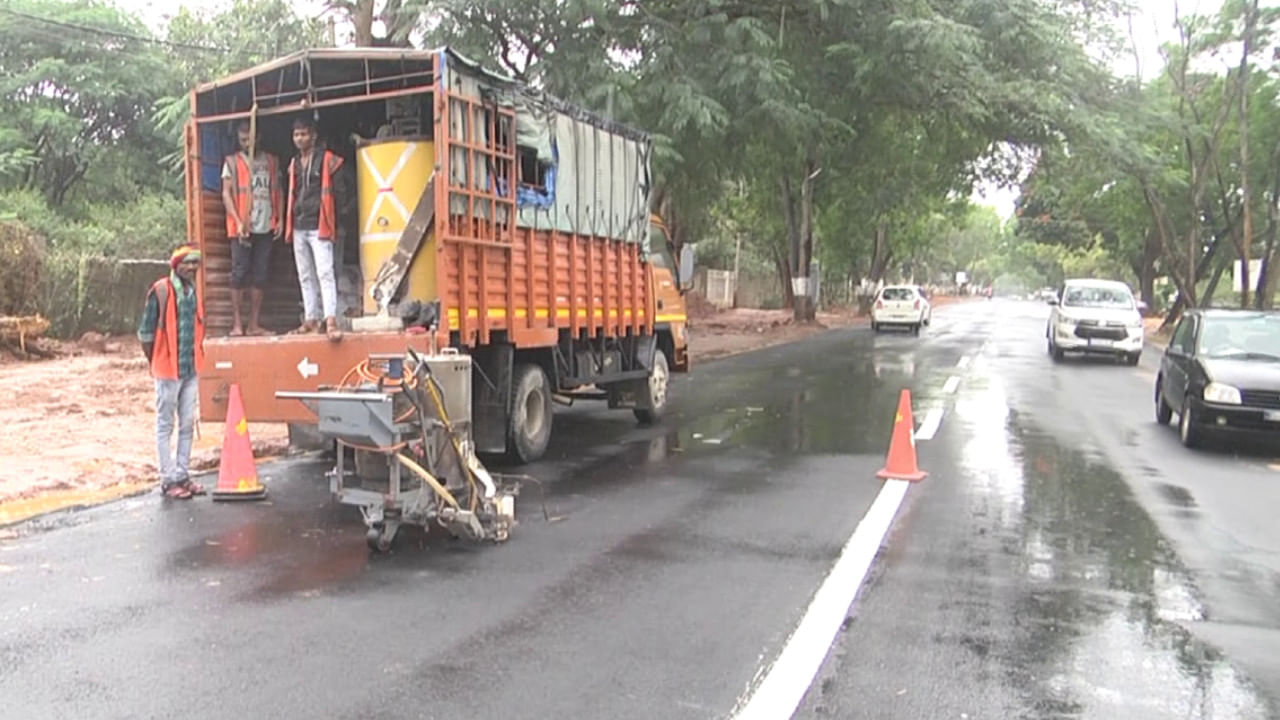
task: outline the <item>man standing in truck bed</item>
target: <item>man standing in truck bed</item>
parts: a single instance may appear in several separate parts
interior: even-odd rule
[[[250,299],[249,335],[266,335],[259,321],[265,286],[267,281],[272,243],[283,234],[282,207],[283,203],[278,160],[274,155],[258,150],[248,121],[242,121],[236,126],[240,151],[227,157],[222,170],[223,189],[222,194],[226,215],[227,236],[231,244],[232,269],[231,274],[233,324],[230,334],[235,337],[245,334],[241,310],[242,292],[248,287]]]
[[[295,333],[317,332],[323,312],[324,328],[331,340],[340,340],[342,335],[337,318],[337,288],[335,266],[335,245],[338,239],[339,220],[353,196],[342,157],[328,150],[317,147],[317,128],[313,121],[304,117],[296,119],[293,125],[293,140],[299,155],[290,162],[286,226],[288,240],[292,240],[304,307],[304,321]]]

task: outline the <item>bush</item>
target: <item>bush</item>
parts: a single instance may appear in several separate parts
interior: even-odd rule
[[[52,336],[65,337],[77,335],[86,323],[101,331],[124,332],[132,320],[136,280],[125,269],[131,263],[111,263],[119,259],[166,259],[171,248],[185,240],[185,206],[180,198],[167,194],[145,193],[122,203],[102,203],[73,208],[50,208],[39,193],[18,190],[0,193],[0,218],[14,218],[8,221],[0,220],[0,314],[23,314],[38,312],[50,320]],[[128,307],[115,307],[127,300]]]
[[[45,247],[43,239],[18,221],[0,221],[0,315],[12,315],[19,316],[31,314],[37,310],[37,293],[45,260]]]
[[[57,337],[70,337],[79,329],[80,302],[80,289],[79,276],[82,257],[79,253],[59,251],[53,251],[47,256],[38,290],[36,300],[40,313],[50,321],[50,335]]]
[[[90,206],[85,224],[112,238],[107,247],[88,248],[103,256],[135,259],[166,258],[173,247],[182,244],[186,239],[186,225],[185,204],[180,198],[165,194],[143,194],[126,204],[107,204]]]
[[[186,234],[185,206],[181,198],[167,194],[148,193],[140,195],[124,203],[102,203],[87,206],[78,211],[71,209],[56,210],[48,207],[40,194],[28,191],[0,192],[0,213],[11,214],[26,226],[46,239],[51,252],[85,253],[105,257],[130,258],[164,258],[173,247],[182,243]]]

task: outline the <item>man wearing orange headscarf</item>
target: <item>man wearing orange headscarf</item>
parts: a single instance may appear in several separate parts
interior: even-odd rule
[[[174,250],[170,260],[171,273],[153,283],[147,294],[138,332],[143,351],[149,362],[156,389],[156,422],[158,466],[162,492],[166,498],[187,499],[205,492],[203,487],[189,479],[189,466],[194,427],[199,374],[204,360],[203,344],[205,329],[203,305],[196,288],[196,278],[201,262],[201,252],[188,244]],[[170,447],[176,416],[178,437],[176,452]]]

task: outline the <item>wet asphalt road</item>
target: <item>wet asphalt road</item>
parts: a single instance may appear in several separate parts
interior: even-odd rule
[[[1190,454],[1150,418],[1154,351],[1139,369],[1086,361],[1053,366],[1043,348],[1044,306],[998,300],[942,308],[921,338],[849,330],[704,366],[673,385],[675,415],[661,428],[640,429],[626,416],[583,405],[560,414],[549,459],[525,469],[545,483],[546,519],[533,486],[520,499],[521,524],[504,546],[478,546],[410,534],[387,556],[369,556],[356,510],[330,504],[317,461],[262,466],[272,493],[270,504],[164,503],[153,495],[24,525],[0,545],[0,717],[727,718],[778,654],[877,492],[899,389],[912,388],[917,421],[936,408],[944,414],[938,433],[917,448],[929,479],[911,487],[870,575],[796,717],[857,718],[1273,718],[1280,693],[1280,609],[1275,602],[1280,531],[1270,520],[1280,505],[1280,475],[1266,448]]]

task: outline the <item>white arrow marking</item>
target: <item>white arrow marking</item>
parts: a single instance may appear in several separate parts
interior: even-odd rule
[[[296,367],[299,373],[304,380],[312,376],[318,375],[319,369],[316,363],[310,362],[306,356],[300,361]]]

